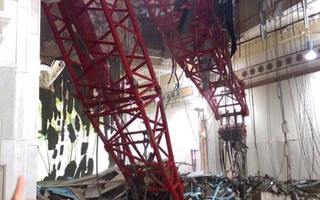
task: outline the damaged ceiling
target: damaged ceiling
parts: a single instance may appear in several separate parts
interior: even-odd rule
[[[141,31],[143,37],[146,45],[148,49],[150,56],[165,57],[169,57],[169,54],[164,45],[161,38],[155,28],[150,19],[143,17],[143,10],[141,13],[137,14],[137,18],[140,23]],[[239,3],[239,11],[235,10],[235,13],[239,12],[239,18],[238,22],[235,22],[235,28],[240,30],[241,34],[260,24],[261,20],[260,19],[259,4],[259,0],[245,0],[247,1],[240,0]],[[60,57],[60,53],[58,48],[55,42],[48,23],[46,18],[43,12],[41,14],[41,59],[43,63],[49,64],[54,57]],[[270,0],[264,0],[264,5],[262,8],[267,20],[272,19],[275,14],[276,10],[285,10],[301,2],[300,0],[280,0],[279,3],[274,3],[272,4]],[[138,11],[141,11],[140,7],[143,7],[143,3],[142,0],[136,0],[131,2]]]
[[[243,1],[245,0],[240,0],[239,9],[240,23],[240,32],[243,33],[260,24],[261,20],[260,19],[259,4],[260,0],[251,0]],[[272,19],[277,9],[286,10],[295,5],[302,1],[300,0],[281,0],[277,1],[280,3],[270,3],[273,2],[278,2],[276,1],[266,0],[262,0],[264,3],[263,9],[267,20]]]

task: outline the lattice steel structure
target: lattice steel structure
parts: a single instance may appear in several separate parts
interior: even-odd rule
[[[248,109],[245,97],[244,87],[244,83],[236,77],[232,69],[230,55],[225,35],[221,27],[220,22],[214,14],[214,1],[208,0],[201,0],[187,1],[179,0],[175,1],[169,0],[143,0],[154,23],[170,51],[172,56],[184,71],[187,77],[189,77],[209,104],[214,114],[216,119],[220,121],[220,132],[235,130],[239,130],[245,139],[246,128],[244,122],[244,117],[248,115]]]
[[[186,76],[191,79],[208,103],[214,113],[215,117],[219,122],[219,132],[221,137],[226,143],[227,151],[233,151],[236,146],[241,146],[245,148],[246,128],[244,119],[249,113],[245,97],[244,86],[244,82],[237,78],[233,72],[228,45],[226,39],[227,32],[223,32],[220,21],[215,14],[215,4],[219,1],[205,0],[143,0],[149,14],[160,34],[170,51],[172,56],[179,65],[184,71]],[[245,149],[242,160],[243,166],[239,169],[241,173],[245,173]],[[240,141],[241,145],[236,143]]]
[[[166,199],[170,196],[174,199],[183,199],[183,193],[174,160],[168,129],[161,97],[161,89],[158,83],[144,44],[129,0],[62,0],[58,3],[42,3],[42,7],[46,15],[53,33],[76,89],[76,96],[82,103],[85,112],[105,146],[105,149],[109,152],[124,175],[129,186],[133,199],[141,199],[145,196],[149,199]],[[110,66],[108,60],[113,57],[119,57],[121,61],[121,66]],[[122,72],[118,77],[114,77],[110,72],[115,67]],[[112,118],[112,124],[107,124],[103,119],[108,116]],[[132,65],[133,61],[138,64]]]

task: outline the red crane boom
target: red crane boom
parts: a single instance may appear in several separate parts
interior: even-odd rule
[[[112,1],[104,0],[62,0],[58,3],[42,3],[42,7],[46,15],[52,31],[74,84],[76,91],[76,96],[82,103],[85,112],[108,151],[122,172],[129,186],[132,197],[137,200],[146,197],[152,199],[165,199],[171,195],[173,199],[183,199],[183,192],[175,164],[168,129],[161,97],[161,89],[158,83],[144,44],[129,0],[116,0]],[[110,66],[108,60],[113,57],[119,57],[121,61],[121,66]],[[114,77],[110,72],[113,68],[119,68],[120,73],[119,77]],[[111,117],[112,124],[105,123],[103,118],[107,116]],[[130,39],[130,44],[125,48],[124,37]],[[105,132],[105,128],[110,130]]]
[[[161,94],[161,89],[158,83],[144,44],[129,0],[62,0],[58,3],[41,3],[76,90],[76,96],[82,103],[85,112],[108,151],[122,172],[130,188],[132,198],[137,200],[146,197],[150,199],[165,199],[170,196],[174,199],[184,199],[182,186],[175,165]],[[244,85],[233,73],[226,41],[218,20],[213,13],[214,6],[211,0],[184,1],[160,0],[143,0],[152,19],[169,49],[173,57],[192,81],[209,104],[215,115],[216,119],[220,121],[220,136],[226,140],[232,140],[236,137],[244,140],[246,131],[244,122],[244,118],[248,113],[244,90]],[[121,62],[121,66],[111,66],[109,60],[117,56]],[[103,117],[109,117],[113,120],[111,124],[105,122]],[[121,72],[118,77],[110,72],[115,69]]]
[[[230,55],[225,37],[226,33],[223,32],[219,21],[214,13],[214,1],[210,0],[193,0],[188,1],[184,0],[143,0],[149,14],[160,34],[170,51],[172,56],[179,65],[184,71],[186,76],[191,79],[208,103],[214,113],[215,117],[220,123],[219,133],[223,139],[228,141],[238,139],[245,140],[246,136],[246,127],[243,118],[249,114],[244,91],[244,83],[235,76],[231,64]]]

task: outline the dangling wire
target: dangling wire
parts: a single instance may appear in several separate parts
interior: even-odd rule
[[[258,173],[259,175],[261,170],[259,154],[257,144],[256,126],[255,117],[255,112],[254,95],[253,88],[251,88],[250,91],[251,95],[249,96],[251,96],[251,100],[252,110],[251,109],[252,117],[253,132],[254,140],[254,144],[256,153],[256,157],[258,165]],[[252,78],[250,78],[251,84],[252,86]]]
[[[287,180],[291,180],[291,168],[289,162],[288,148],[288,144],[287,133],[288,133],[287,126],[287,122],[285,117],[285,113],[283,99],[283,95],[281,82],[279,79],[279,71],[277,68],[276,72],[277,80],[277,86],[276,90],[277,92],[277,96],[279,100],[281,114],[282,124],[282,132],[284,136],[283,152],[283,156],[279,172],[276,178],[277,181],[280,176],[283,168],[283,167],[285,159],[286,159],[287,167]],[[279,56],[278,39],[278,31],[275,31],[274,41],[275,51],[275,56],[276,60]],[[277,30],[277,19],[275,19],[275,25],[274,30]],[[281,30],[281,18],[282,20],[281,16],[279,19],[279,24]]]
[[[270,110],[270,87],[268,83],[266,86],[266,92],[267,116],[267,127],[269,150],[270,158],[273,172],[275,178],[277,175],[275,164],[275,160],[274,157],[272,140],[271,131],[271,127]],[[267,38],[266,37],[265,44],[266,60],[269,60],[269,50],[271,54],[272,53],[269,42],[269,39]],[[267,72],[266,74],[266,78],[267,80],[269,76]],[[272,58],[272,55],[271,56]]]
[[[148,160],[147,149],[149,144],[148,143],[148,138],[147,133],[144,133],[144,140],[143,144],[144,148],[145,164],[144,162],[145,166],[145,171],[146,171],[145,175],[146,179],[147,180],[148,176]],[[146,200],[147,196],[148,186],[149,181],[147,181],[145,181],[146,183],[145,187],[144,200]]]
[[[177,74],[177,65],[174,59],[172,58],[171,57],[172,63],[172,69],[170,77],[167,84],[170,84],[173,76],[174,76],[176,80],[175,91],[177,91],[180,87],[180,80]]]

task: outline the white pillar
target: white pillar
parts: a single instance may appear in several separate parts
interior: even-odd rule
[[[9,199],[14,189],[17,178],[19,174],[23,175],[26,181],[24,192],[24,199],[29,199],[36,198],[37,162],[37,124],[38,102],[39,86],[40,44],[40,0],[4,0],[4,10],[0,12],[0,16],[9,18],[9,22],[2,30],[2,35],[3,39],[0,45],[0,144],[0,164],[6,164],[5,199]]]

